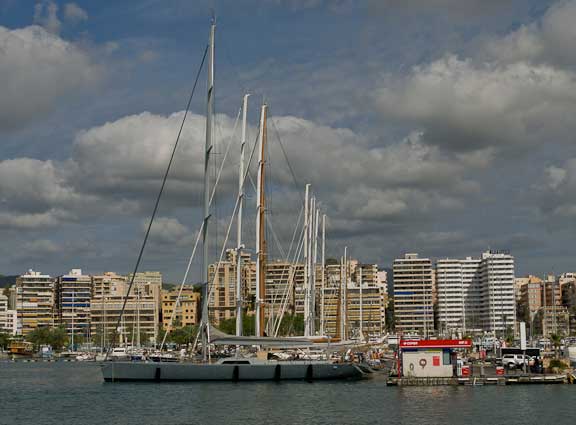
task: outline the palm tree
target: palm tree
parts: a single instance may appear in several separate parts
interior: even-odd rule
[[[555,354],[555,358],[558,359],[559,357],[559,349],[561,345],[562,341],[562,335],[557,333],[552,333],[554,334],[550,334],[550,338],[551,342],[554,347]]]

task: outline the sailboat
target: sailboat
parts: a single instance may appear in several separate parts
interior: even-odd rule
[[[209,344],[288,347],[312,346],[313,342],[311,338],[277,338],[265,336],[264,327],[265,266],[264,213],[265,204],[264,189],[264,166],[266,135],[267,105],[262,106],[260,118],[257,225],[257,238],[256,336],[241,336],[242,308],[239,289],[237,292],[237,336],[221,334],[209,324],[208,308],[210,293],[208,267],[208,247],[207,242],[210,213],[210,199],[208,166],[212,147],[212,130],[214,75],[214,48],[215,24],[213,20],[210,30],[208,77],[208,94],[207,101],[204,191],[204,219],[202,227],[202,239],[204,252],[203,269],[204,286],[202,300],[202,316],[200,328],[203,360],[201,363],[185,362],[171,363],[140,361],[136,362],[122,361],[106,361],[102,363],[101,369],[104,380],[108,382],[131,381],[244,381],[267,380],[326,380],[360,378],[366,376],[366,369],[352,363],[334,363],[326,360],[308,360],[286,361],[237,357],[224,358],[214,362],[210,361]],[[239,201],[242,199],[243,170],[241,166]],[[239,232],[238,251],[242,249],[241,238],[241,219],[239,219]],[[246,95],[244,101],[244,123],[243,134],[245,134],[246,108]],[[241,256],[239,251],[236,258],[241,262]]]

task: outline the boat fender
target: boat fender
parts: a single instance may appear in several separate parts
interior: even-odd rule
[[[155,381],[160,381],[161,379],[161,368],[159,367],[158,366],[155,370],[155,378],[154,376]]]
[[[306,380],[308,381],[312,381],[313,379],[313,367],[311,364],[307,366],[306,373]]]
[[[274,375],[274,380],[279,381],[281,378],[281,365],[279,364],[277,364],[275,368]]]
[[[233,375],[232,380],[234,381],[238,381],[239,379],[239,367],[240,366],[236,365],[233,370]]]

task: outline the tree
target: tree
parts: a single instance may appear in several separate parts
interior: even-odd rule
[[[562,338],[564,337],[560,334],[558,333],[552,333],[554,334],[550,334],[550,338],[551,342],[554,347],[555,354],[555,358],[558,359],[559,357],[559,349],[562,343]]]
[[[0,332],[0,349],[7,349],[10,341],[10,337],[9,334],[2,332]]]
[[[65,348],[69,342],[69,338],[66,329],[63,327],[58,327],[50,329],[49,335],[48,344],[51,345],[53,349],[57,350]]]
[[[41,345],[50,345],[55,350],[60,350],[68,345],[68,336],[65,328],[61,327],[54,328],[42,327],[38,327],[32,331],[26,336],[26,340],[33,344],[38,351]]]
[[[166,338],[166,343],[174,343],[180,345],[186,345],[194,341],[198,332],[199,326],[195,324],[194,326],[172,327]],[[161,326],[158,331],[158,343],[161,343],[166,332]]]
[[[385,311],[386,317],[386,327],[391,333],[395,328],[395,320],[394,303],[392,298],[389,298],[387,307]]]

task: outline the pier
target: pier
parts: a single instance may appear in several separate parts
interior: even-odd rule
[[[466,385],[470,386],[493,385],[507,385],[530,384],[568,384],[570,381],[567,375],[559,374],[548,374],[546,375],[519,375],[505,376],[465,377],[389,377],[386,382],[387,386],[451,386]]]

